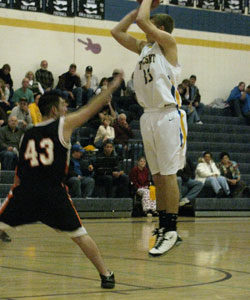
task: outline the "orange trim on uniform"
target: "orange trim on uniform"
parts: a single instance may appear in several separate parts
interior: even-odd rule
[[[78,213],[69,194],[68,191],[68,187],[64,184],[62,182],[62,186],[65,188],[67,195],[68,199],[70,202],[73,208],[80,223],[82,226],[82,222]]]
[[[11,198],[13,198],[13,192],[12,194],[13,189],[18,185],[14,184],[13,184],[9,192],[2,205],[0,208],[0,215],[3,213],[9,203]]]

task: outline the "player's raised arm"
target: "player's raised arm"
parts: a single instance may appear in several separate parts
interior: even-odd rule
[[[134,53],[140,54],[141,50],[143,46],[142,44],[146,44],[144,43],[146,42],[138,40],[127,33],[127,31],[130,25],[134,23],[137,17],[138,11],[138,9],[132,11],[123,18],[111,31],[112,36],[123,46],[131,51],[136,52]]]
[[[155,8],[160,4],[160,0],[144,0],[141,4],[136,18],[136,22],[139,27],[143,30],[149,38],[157,42],[162,46],[165,51],[167,51],[171,48],[176,47],[176,41],[171,35],[174,25],[173,19],[169,16],[169,20],[161,20],[163,17],[163,15],[156,15],[150,18],[150,11]],[[167,15],[164,15],[165,19]],[[161,25],[157,24],[161,22]]]
[[[108,102],[109,98],[109,97],[118,87],[121,83],[123,75],[124,74],[120,74],[116,76],[115,76],[114,80],[109,84],[108,88],[95,97],[85,106],[76,111],[77,112],[70,113],[66,115],[63,129],[63,135],[65,142],[69,141],[73,130],[85,123],[92,117]]]

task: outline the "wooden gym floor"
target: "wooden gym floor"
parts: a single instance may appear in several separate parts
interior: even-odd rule
[[[219,299],[234,300],[250,300],[250,218],[205,218],[201,219],[185,218],[180,218],[179,232],[184,241],[181,245],[172,250],[165,256],[157,258],[150,258],[147,253],[149,247],[152,243],[151,232],[156,225],[155,219],[143,218],[141,219],[111,219],[85,220],[84,223],[90,235],[95,239],[101,250],[108,267],[115,271],[117,284],[115,290],[105,290],[101,289],[98,275],[94,268],[67,236],[57,233],[41,224],[25,226],[19,231],[12,230],[8,231],[12,238],[12,243],[0,243],[0,299],[11,300],[17,299],[54,300],[68,299],[113,300],[141,299],[146,300],[176,300],[180,299],[189,300],[215,300]]]

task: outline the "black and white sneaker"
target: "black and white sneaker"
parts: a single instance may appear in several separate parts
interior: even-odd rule
[[[102,288],[111,289],[115,287],[115,279],[114,274],[111,270],[110,273],[110,274],[111,275],[107,276],[100,274],[101,282],[101,286]]]
[[[153,256],[159,256],[164,254],[171,249],[176,245],[180,243],[182,240],[178,235],[176,231],[166,231],[166,229],[164,228],[159,228],[161,229],[156,229],[153,233],[153,235],[156,235],[156,241],[154,246],[149,252],[150,255]]]

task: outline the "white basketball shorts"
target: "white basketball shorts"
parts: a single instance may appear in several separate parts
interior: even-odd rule
[[[140,120],[140,124],[146,158],[152,175],[159,173],[162,175],[169,175],[176,174],[178,170],[184,168],[185,163],[186,151],[187,125],[185,111],[170,107],[172,108],[152,109],[146,109]]]

